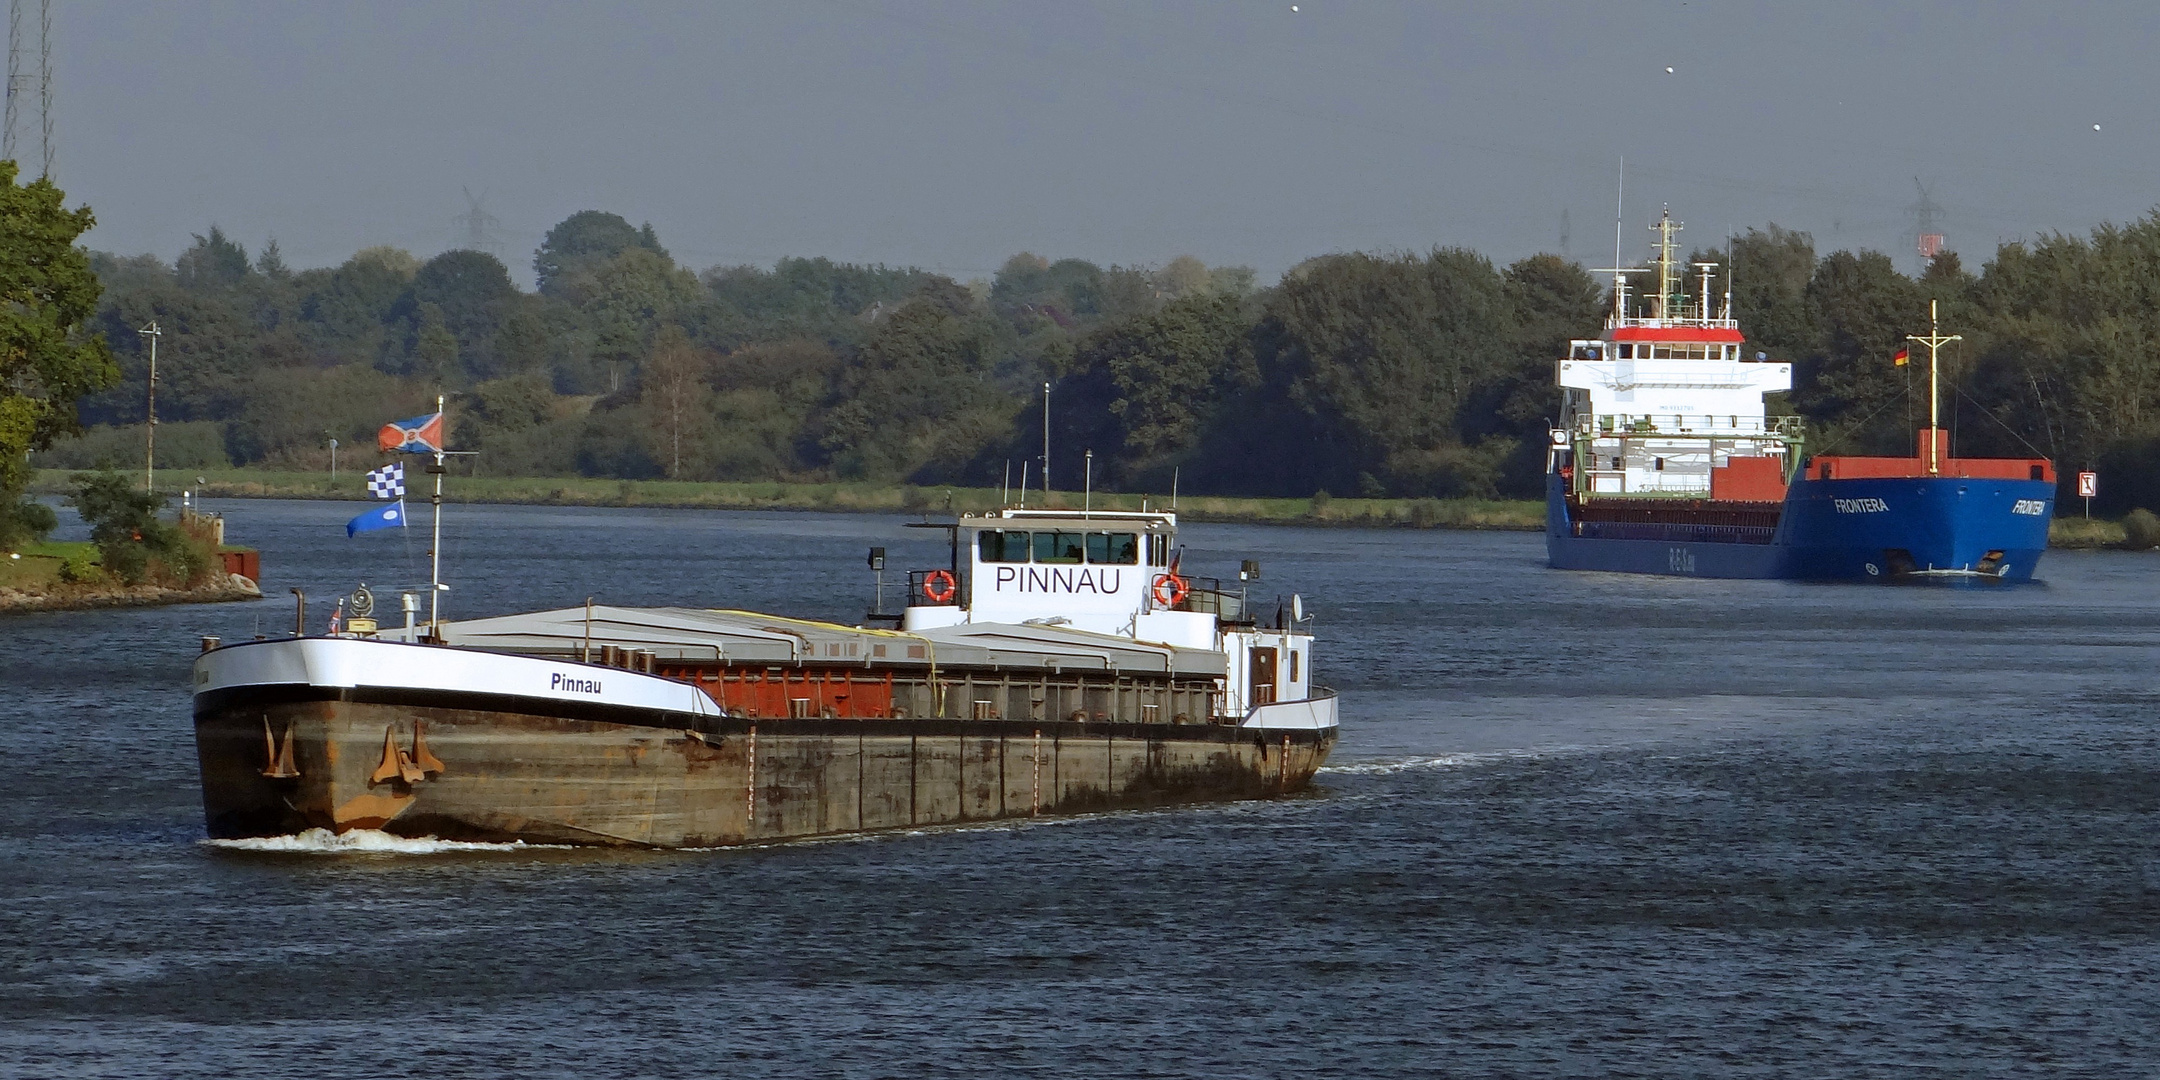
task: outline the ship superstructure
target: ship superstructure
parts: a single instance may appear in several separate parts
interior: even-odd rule
[[[1717,264],[1681,265],[1675,257],[1677,224],[1667,211],[1656,224],[1655,291],[1635,314],[1629,311],[1627,275],[1639,270],[1614,268],[1613,311],[1600,337],[1573,341],[1556,367],[1563,408],[1548,449],[1548,554],[1554,567],[1698,576],[1892,580],[1931,577],[2000,581],[2028,579],[2044,546],[2054,498],[2054,466],[2043,459],[1953,458],[1937,416],[1934,355],[1930,351],[1930,419],[1913,458],[1806,456],[1805,427],[1799,416],[1770,416],[1763,397],[1793,388],[1792,365],[1751,351],[1732,310],[1730,269],[1719,296]],[[1930,333],[1913,341],[1941,345],[1931,314]]]

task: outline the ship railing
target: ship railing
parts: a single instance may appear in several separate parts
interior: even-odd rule
[[[957,576],[944,569],[910,570],[906,587],[906,602],[908,606],[934,607],[959,605],[961,592]],[[943,575],[938,582],[938,595],[932,595],[930,584],[931,575]]]
[[[1731,317],[1705,317],[1697,313],[1697,305],[1692,302],[1679,305],[1679,314],[1664,318],[1641,316],[1629,316],[1618,318],[1607,318],[1607,329],[1633,328],[1662,329],[1712,328],[1739,330],[1738,320]]]
[[[1223,622],[1242,622],[1245,616],[1245,602],[1241,592],[1223,589],[1221,579],[1211,578],[1187,577],[1188,593],[1184,600],[1175,606],[1175,610],[1216,615]]]
[[[1751,417],[1731,414],[1662,414],[1581,414],[1576,419],[1576,434],[1588,437],[1668,437],[1713,438],[1758,437],[1793,441],[1804,435],[1805,419],[1798,416]]]
[[[1576,537],[1599,539],[1651,541],[1665,543],[1721,543],[1766,544],[1774,542],[1775,526],[1752,526],[1666,522],[1574,521],[1571,530]]]

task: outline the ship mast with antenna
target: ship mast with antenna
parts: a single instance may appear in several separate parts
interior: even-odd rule
[[[1941,444],[1939,406],[1939,373],[1938,352],[1941,345],[1963,340],[1960,335],[1940,335],[1937,323],[1937,301],[1930,299],[1930,330],[1928,336],[1907,335],[1907,340],[1927,346],[1929,354],[1930,418],[1928,434],[1928,475],[1940,475],[1940,454]]]

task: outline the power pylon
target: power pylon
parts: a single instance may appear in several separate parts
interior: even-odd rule
[[[485,192],[476,198],[467,187],[460,187],[468,204],[468,211],[454,216],[453,221],[459,231],[456,246],[464,249],[498,254],[501,243],[499,232],[501,221],[485,211],[483,205]]]
[[[0,158],[19,161],[16,144],[22,99],[27,96],[33,81],[32,74],[23,72],[24,33],[24,0],[10,0],[8,28],[8,51],[5,102],[4,132],[0,132]],[[37,97],[41,159],[41,175],[50,176],[54,158],[53,135],[51,63],[51,0],[39,0],[39,12],[35,82]]]
[[[1919,271],[1924,272],[1932,259],[1945,248],[1945,238],[1940,230],[1938,222],[1943,210],[1932,198],[1931,189],[1913,177],[1919,199],[1906,210],[1913,216],[1914,228],[1912,235],[1914,247],[1919,259]]]

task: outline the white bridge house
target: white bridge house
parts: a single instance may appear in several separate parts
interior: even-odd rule
[[[1335,726],[1333,696],[1316,699],[1310,666],[1313,639],[1296,602],[1268,628],[1248,613],[1243,591],[1224,589],[1219,582],[1185,577],[1177,570],[1175,514],[1147,512],[1006,509],[986,515],[964,515],[950,525],[953,558],[946,568],[911,571],[901,630],[912,633],[994,624],[1054,626],[1113,638],[1220,652],[1225,656],[1224,712],[1254,726]]]
[[[1615,271],[1615,309],[1601,338],[1572,340],[1567,357],[1557,361],[1556,382],[1563,392],[1562,421],[1551,433],[1552,467],[1571,464],[1571,495],[1586,498],[1599,496],[1780,499],[1802,435],[1797,417],[1767,417],[1763,396],[1792,389],[1792,365],[1744,355],[1744,337],[1732,315],[1729,287],[1720,313],[1711,293],[1714,264],[1700,264],[1700,297],[1687,297],[1672,259],[1672,233],[1680,229],[1668,214],[1653,228],[1661,232],[1658,289],[1645,316],[1626,315],[1626,271]]]

